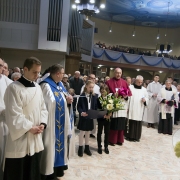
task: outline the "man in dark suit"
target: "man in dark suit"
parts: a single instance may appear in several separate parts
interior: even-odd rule
[[[79,71],[75,71],[75,73],[74,77],[72,77],[69,81],[70,85],[70,89],[71,88],[75,90],[75,94],[77,95],[80,95],[81,89],[84,84],[83,80],[80,78],[80,72]]]

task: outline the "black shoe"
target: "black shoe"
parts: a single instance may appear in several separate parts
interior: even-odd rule
[[[98,148],[98,153],[101,154],[102,154],[102,148]]]
[[[78,152],[78,156],[81,157],[83,156],[83,146],[79,146]]]
[[[178,123],[176,122],[173,124],[178,125]]]
[[[118,144],[116,145],[122,146],[123,144],[119,142],[115,144]]]
[[[151,124],[151,128],[154,128],[155,130],[155,128],[154,124]]]
[[[104,150],[106,154],[109,154],[108,146],[107,148],[106,146]]]
[[[84,152],[85,153],[90,156],[92,155],[92,154],[89,149],[89,145],[85,145],[85,149]]]
[[[97,138],[92,134],[90,134],[91,139],[92,138]]]
[[[140,142],[140,139],[135,140],[138,142]]]
[[[111,146],[115,146],[115,144],[109,142],[110,147]]]

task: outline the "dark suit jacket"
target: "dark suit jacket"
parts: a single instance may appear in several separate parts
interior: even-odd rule
[[[88,101],[86,97],[81,97],[81,96],[85,96],[85,93],[82,93],[80,97],[79,98],[77,106],[77,109],[79,113],[79,122],[77,127],[79,130],[88,131],[92,131],[94,127],[94,125],[93,120],[88,118],[89,117],[85,117],[81,116],[82,111],[83,112],[87,112],[88,110]],[[92,110],[96,110],[97,108],[97,101],[98,95],[96,94],[94,95],[92,95],[91,102],[91,108]]]
[[[78,95],[80,95],[81,89],[84,84],[83,80],[79,78],[78,79],[77,81],[76,78],[72,77],[69,81],[70,85],[70,89],[71,88],[75,90],[75,94]]]
[[[77,106],[77,109],[80,115],[82,112],[87,112],[88,110],[88,101],[86,97],[84,97],[85,95],[85,93],[82,93],[79,98]],[[98,95],[96,94],[94,95],[92,95],[91,102],[91,109],[93,110],[97,110],[97,103]]]
[[[102,107],[102,106],[99,99],[100,97],[97,99],[97,107],[99,110],[103,110]],[[104,121],[104,120],[108,121],[104,118],[98,118],[97,121],[99,122],[100,121]]]

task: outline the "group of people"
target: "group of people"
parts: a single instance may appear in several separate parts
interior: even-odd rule
[[[0,121],[0,134],[0,179],[7,180],[37,180],[54,179],[57,177],[62,177],[64,174],[64,170],[68,169],[67,162],[69,157],[73,156],[75,152],[74,137],[74,128],[72,103],[73,99],[64,87],[61,81],[64,75],[64,68],[59,64],[51,65],[49,76],[37,83],[38,78],[41,71],[41,63],[36,57],[26,58],[23,67],[23,76],[16,81],[12,82],[8,77],[3,74],[4,68],[4,61],[0,59]]]
[[[100,41],[96,43],[95,46],[96,47],[104,49],[106,49],[114,51],[122,52],[126,53],[135,54],[149,56],[162,57],[169,58],[173,60],[180,60],[180,56],[178,56],[174,55],[174,56],[167,53],[161,53],[157,54],[155,50],[152,54],[150,50],[143,50],[136,48],[127,47],[123,47],[119,45],[113,46],[115,45],[111,46],[107,46],[105,43],[101,43]]]
[[[63,177],[64,171],[68,169],[68,159],[75,155],[75,141],[74,124],[79,130],[79,141],[78,156],[82,157],[84,153],[90,156],[92,155],[89,145],[90,137],[95,139],[97,133],[97,152],[102,155],[102,133],[104,128],[104,153],[109,154],[108,145],[114,146],[117,145],[122,146],[124,142],[124,138],[129,141],[139,142],[141,138],[142,128],[142,121],[148,122],[147,128],[155,128],[156,123],[158,123],[158,133],[160,133],[172,135],[173,123],[178,124],[180,113],[179,95],[180,89],[180,84],[176,87],[172,85],[172,77],[168,78],[163,86],[159,82],[159,75],[154,75],[154,81],[150,83],[145,88],[143,85],[144,79],[140,74],[134,79],[127,77],[122,78],[122,71],[119,67],[114,70],[114,77],[110,78],[106,77],[104,81],[99,82],[94,74],[89,74],[86,78],[81,78],[79,71],[76,71],[74,76],[65,74],[64,69],[60,64],[56,64],[49,67],[42,77],[38,77],[41,70],[41,61],[34,57],[30,57],[25,60],[23,67],[23,75],[17,80],[13,82],[4,73],[5,69],[4,66],[5,62],[0,58],[0,134],[0,178],[4,180],[48,180]],[[116,97],[121,97],[123,105],[123,109],[109,114],[108,113],[96,119],[92,118],[88,111],[92,110],[96,111],[103,110],[100,98],[105,98],[110,92]],[[79,114],[78,122],[75,122],[77,115],[77,110]]]

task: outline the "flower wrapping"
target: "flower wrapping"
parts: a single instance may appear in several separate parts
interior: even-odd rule
[[[118,96],[128,96],[130,90],[126,88],[122,87],[123,88],[118,88],[118,90],[117,93],[118,91]]]
[[[105,97],[100,97],[99,99],[103,110],[107,110],[107,115],[111,115],[112,113],[120,110],[124,110],[123,98],[119,97],[114,97],[112,93],[109,94]]]

